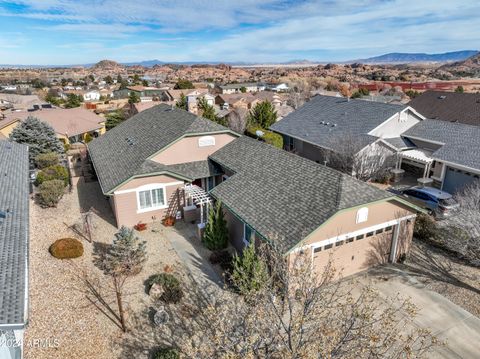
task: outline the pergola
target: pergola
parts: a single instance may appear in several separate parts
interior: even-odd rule
[[[424,169],[423,178],[427,178],[432,164],[434,160],[430,157],[432,152],[426,150],[418,149],[411,149],[404,151],[400,152],[399,160],[397,163],[397,169],[401,168],[402,160],[404,158],[424,165]]]
[[[206,223],[205,218],[208,218],[208,213],[209,207],[212,202],[212,200],[210,196],[205,190],[198,186],[193,184],[185,184],[184,188],[186,199],[191,203],[195,205],[200,205],[200,224]],[[206,211],[204,215],[204,210]]]

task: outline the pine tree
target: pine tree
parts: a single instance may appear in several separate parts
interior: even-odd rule
[[[227,223],[224,217],[221,202],[217,201],[216,205],[211,207],[209,213],[208,220],[203,237],[203,242],[208,249],[212,250],[216,250],[226,248],[228,244],[228,232]]]
[[[113,284],[115,291],[119,313],[119,319],[123,332],[127,331],[123,306],[123,286],[127,278],[140,272],[146,259],[146,242],[141,240],[135,234],[133,230],[122,226],[118,233],[115,234],[115,238],[110,249],[105,255],[103,259],[103,268],[106,274],[111,276],[113,280]]]
[[[31,158],[34,158],[41,154],[49,152],[64,153],[64,148],[61,142],[57,137],[54,129],[48,124],[41,121],[37,118],[30,116],[21,123],[21,124],[14,128],[10,135],[10,139],[16,142],[28,145]]]
[[[134,91],[131,91],[129,95],[128,102],[130,104],[132,104],[139,103],[141,99],[140,98],[138,94]]]
[[[187,111],[188,109],[187,103],[187,99],[185,95],[182,93],[181,92],[180,99],[177,101],[176,106],[176,107]]]
[[[242,252],[241,256],[235,255],[233,262],[232,281],[234,285],[241,294],[245,295],[259,290],[264,286],[268,279],[268,274],[267,267],[264,261],[257,255],[254,241],[252,241]]]
[[[203,117],[224,126],[227,126],[226,120],[218,117],[213,106],[208,104],[207,100],[203,97],[198,98],[198,106],[199,108],[202,112],[202,117]]]
[[[272,103],[266,100],[257,104],[250,112],[249,117],[249,125],[258,126],[263,127],[261,128],[267,129],[276,122],[277,117],[277,113]]]

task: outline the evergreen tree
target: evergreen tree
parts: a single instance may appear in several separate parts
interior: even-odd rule
[[[216,205],[210,208],[208,220],[202,240],[204,244],[208,249],[213,250],[223,249],[227,247],[228,243],[228,230],[227,225],[222,208],[221,202],[217,201]]]
[[[54,130],[49,124],[41,121],[37,118],[30,116],[15,128],[14,128],[10,135],[10,139],[18,143],[29,145],[29,152],[31,157],[34,158],[43,153],[51,152],[62,153],[64,152],[64,148],[60,140],[58,139]]]
[[[106,274],[112,276],[119,312],[119,320],[123,331],[127,331],[123,306],[123,287],[127,278],[140,272],[147,258],[145,241],[140,241],[140,238],[136,236],[133,229],[122,226],[120,230],[116,233],[111,247],[104,257],[102,262],[103,268]]]
[[[195,87],[191,81],[187,80],[179,79],[176,84],[175,83],[174,89],[194,89]]]
[[[113,78],[109,75],[107,75],[104,79],[104,81],[107,83],[105,84],[112,85],[113,83]]]
[[[81,106],[82,101],[83,103],[83,99],[82,95],[77,95],[73,93],[71,93],[67,95],[67,99],[65,103],[65,107],[68,108],[73,108]]]
[[[242,252],[241,256],[235,255],[233,262],[232,281],[234,285],[241,294],[245,295],[260,290],[266,283],[268,279],[268,273],[266,263],[257,255],[254,241],[252,241]]]
[[[140,102],[140,98],[138,94],[134,91],[131,91],[129,95],[128,102],[129,104],[133,104],[138,103]]]
[[[267,129],[276,122],[277,117],[277,113],[274,107],[270,101],[264,101],[259,103],[250,111],[249,118],[249,125],[258,126],[263,127],[261,128]]]
[[[227,126],[227,121],[224,119],[218,117],[213,106],[208,104],[207,100],[203,97],[198,98],[198,106],[202,113],[202,117],[206,118],[212,121],[220,124],[224,126]]]
[[[181,92],[180,99],[177,101],[176,106],[176,107],[187,111],[188,109],[187,103],[187,99],[185,95],[182,93]]]
[[[125,115],[124,113],[121,109],[116,111],[108,113],[105,117],[106,117],[106,121],[105,126],[106,126],[106,130],[109,130],[113,128],[125,120]]]

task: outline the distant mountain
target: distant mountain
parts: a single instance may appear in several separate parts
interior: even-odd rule
[[[461,61],[478,54],[480,52],[477,50],[464,50],[460,51],[450,52],[436,54],[416,53],[390,53],[374,57],[352,61],[352,62],[369,63],[375,64],[388,63],[401,63],[424,62],[448,62]]]
[[[476,76],[476,77],[480,76],[480,53],[479,53],[466,59],[462,61],[459,61],[443,65],[439,69],[452,72],[456,72],[458,75],[465,76],[463,75],[470,76]]]

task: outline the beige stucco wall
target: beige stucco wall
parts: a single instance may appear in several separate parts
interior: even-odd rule
[[[6,137],[8,138],[10,134],[13,130],[19,123],[21,121],[16,121],[0,129],[0,133]]]
[[[138,213],[137,194],[136,189],[142,186],[152,184],[164,184],[166,192],[167,205],[176,198],[177,189],[180,190],[183,186],[183,181],[169,176],[162,175],[160,176],[153,176],[134,179],[128,182],[115,190],[111,200],[112,208],[115,214],[118,228],[123,225],[131,227],[139,222],[148,223],[155,221],[161,221],[165,216],[168,207],[164,209],[160,209]],[[180,205],[183,205],[183,195],[179,194]]]
[[[205,136],[198,136],[186,137],[178,141],[150,159],[157,162],[168,165],[173,164],[190,162],[206,160],[210,155],[235,139],[236,137],[231,134],[219,134],[215,135],[207,135],[215,138],[215,145],[211,146],[199,147],[198,139]]]

